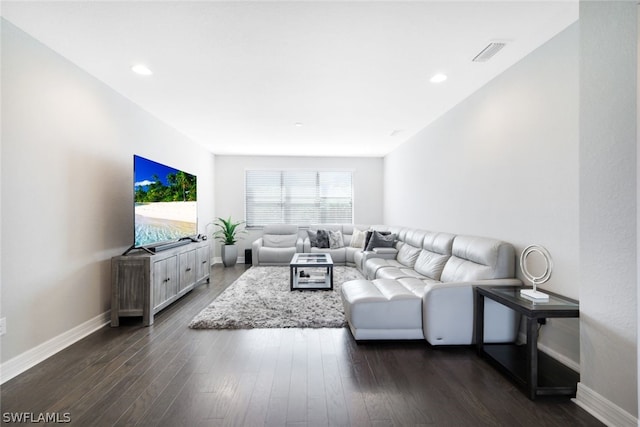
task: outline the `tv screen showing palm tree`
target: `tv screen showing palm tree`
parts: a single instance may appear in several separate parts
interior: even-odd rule
[[[134,194],[135,216],[135,247],[143,247],[197,235],[197,176],[185,172],[139,156],[134,155]]]

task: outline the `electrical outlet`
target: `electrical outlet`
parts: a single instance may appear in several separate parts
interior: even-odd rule
[[[2,317],[4,318],[0,318],[0,336],[6,334],[6,318]]]

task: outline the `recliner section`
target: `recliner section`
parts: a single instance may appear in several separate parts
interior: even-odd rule
[[[299,235],[299,231],[298,226],[281,224],[279,225],[269,225],[264,227],[263,232],[263,236],[256,240],[252,244],[252,266],[265,265],[288,265],[295,253],[303,251],[303,240]]]

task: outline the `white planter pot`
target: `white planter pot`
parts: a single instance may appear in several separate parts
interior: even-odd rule
[[[221,245],[221,256],[224,267],[230,267],[235,265],[237,261],[238,254],[237,245]]]

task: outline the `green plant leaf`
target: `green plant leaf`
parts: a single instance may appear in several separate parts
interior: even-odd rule
[[[246,233],[246,230],[240,230],[238,227],[246,222],[244,221],[234,222],[230,217],[226,219],[219,217],[213,222],[214,226],[218,227],[218,230],[213,233],[213,237],[217,240],[221,242],[225,245],[232,245],[236,243],[239,238],[239,234],[243,234]]]

